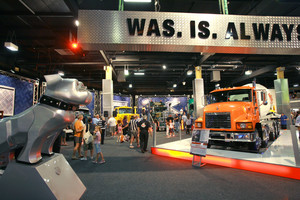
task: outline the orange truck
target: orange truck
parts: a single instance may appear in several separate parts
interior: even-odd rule
[[[229,88],[217,89],[211,92],[209,96],[209,103],[204,109],[203,117],[199,117],[195,122],[196,129],[209,129],[210,131],[208,147],[213,144],[216,145],[247,145],[250,150],[258,151],[262,147],[266,147],[269,140],[275,140],[279,135],[279,125],[278,120],[281,116],[275,113],[276,108],[275,97],[275,90],[268,89],[261,85],[257,84],[253,86],[249,84],[244,86]]]

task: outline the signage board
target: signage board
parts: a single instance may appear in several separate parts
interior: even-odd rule
[[[140,51],[157,51],[180,52],[228,53],[253,54],[277,54],[300,55],[300,17],[259,16],[235,15],[207,14],[178,13],[168,12],[113,11],[97,10],[79,10],[78,14],[80,25],[78,28],[78,41],[84,50],[105,50]]]
[[[209,136],[210,129],[201,129],[203,130],[194,129],[192,133],[192,140],[190,153],[194,155],[205,156],[206,156],[207,147]]]

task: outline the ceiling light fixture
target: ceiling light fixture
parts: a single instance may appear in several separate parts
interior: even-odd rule
[[[15,71],[11,69],[10,72],[14,74],[15,74]]]
[[[129,84],[129,88],[132,88],[132,84]]]
[[[245,70],[245,75],[251,75],[252,74],[252,70],[247,70],[246,72]]]
[[[298,84],[294,84],[293,87],[298,87],[300,85]]]
[[[166,69],[166,65],[164,65],[162,66],[164,70]]]
[[[72,48],[76,49],[78,47],[78,43],[74,42],[72,44]]]
[[[79,21],[77,20],[75,20],[75,24],[78,28],[79,24]]]
[[[193,73],[193,71],[192,70],[188,70],[187,73],[187,75],[192,75]]]
[[[141,75],[141,76],[146,74],[143,72],[134,72],[134,75]]]
[[[58,73],[60,76],[64,76],[64,72],[63,71],[59,71]]]
[[[176,88],[177,86],[177,84],[173,84],[173,87]]]
[[[182,81],[182,85],[186,85],[186,84],[185,80],[183,83]]]
[[[124,73],[126,76],[129,75],[129,70],[127,65],[125,65],[124,68]]]
[[[11,42],[5,42],[4,45],[6,48],[12,51],[18,51],[18,46]]]
[[[124,0],[124,2],[128,2],[141,3],[151,3],[152,0]]]

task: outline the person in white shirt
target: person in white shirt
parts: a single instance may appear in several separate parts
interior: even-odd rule
[[[111,133],[112,137],[114,137],[114,134],[116,130],[116,122],[117,122],[115,118],[114,118],[112,115],[109,119],[107,124]]]

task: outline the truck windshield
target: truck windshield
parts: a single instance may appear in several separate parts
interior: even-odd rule
[[[237,101],[250,102],[251,100],[251,90],[249,89],[241,89],[239,90],[230,90],[224,91],[214,92],[210,94],[210,103],[226,102],[233,101]]]
[[[133,111],[129,108],[120,108],[119,110],[119,114],[133,113],[131,112]]]

